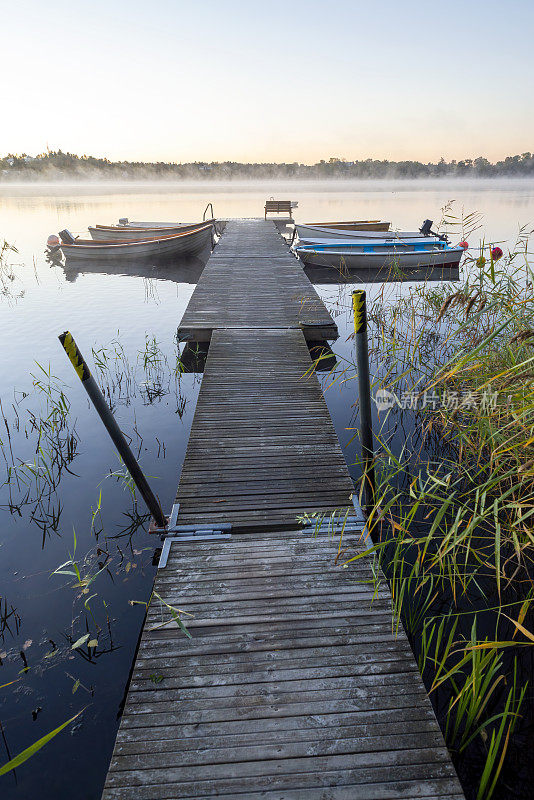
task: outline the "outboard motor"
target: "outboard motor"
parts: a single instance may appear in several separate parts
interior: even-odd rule
[[[121,225],[125,226],[129,224],[129,222],[128,218],[121,218],[118,220],[119,224],[120,225]]]
[[[424,236],[432,236],[436,237],[442,241],[448,242],[448,238],[446,234],[439,234],[432,231],[433,221],[429,219],[425,219],[420,229],[420,233]]]
[[[429,219],[425,219],[420,229],[420,233],[424,235],[425,236],[434,235],[431,230],[433,223],[433,221]]]
[[[68,229],[65,229],[59,232],[59,236],[64,244],[74,244],[76,240],[75,238]]]

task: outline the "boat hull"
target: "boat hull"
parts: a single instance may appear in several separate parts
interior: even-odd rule
[[[389,231],[391,224],[390,222],[377,220],[354,220],[352,221],[316,222],[303,223],[305,227],[338,229],[343,230],[361,230],[381,232]]]
[[[125,223],[119,223],[118,227],[124,227],[128,228],[132,227],[139,228],[179,228],[184,225],[188,225],[190,223],[168,222],[146,221],[129,221]],[[208,220],[212,222],[215,220]]]
[[[348,270],[385,270],[422,269],[428,267],[436,268],[445,267],[451,268],[458,267],[464,251],[460,248],[437,248],[430,251],[407,251],[389,247],[387,252],[360,252],[336,250],[318,250],[297,248],[296,253],[305,264],[322,267],[332,267],[343,273]]]
[[[212,225],[208,224],[199,230],[152,239],[137,240],[132,242],[98,242],[90,240],[78,240],[73,244],[62,244],[61,249],[66,259],[70,261],[77,259],[88,261],[92,260],[133,261],[147,261],[173,257],[193,256],[199,253],[211,243],[212,237]]]
[[[107,241],[129,241],[153,239],[160,238],[165,236],[197,230],[205,226],[205,223],[195,223],[197,224],[183,225],[173,227],[157,228],[136,228],[124,226],[113,226],[97,225],[88,229],[93,240],[102,242]]]
[[[426,237],[418,231],[380,231],[368,229],[352,229],[332,228],[308,225],[304,225],[296,224],[295,227],[300,240],[305,240],[312,241],[329,239],[334,241],[341,240],[365,238],[372,239],[386,239],[399,240],[408,238],[413,239],[419,239],[423,238],[427,241],[433,241],[438,237]]]
[[[389,249],[394,248],[401,250],[418,248],[419,251],[431,248],[445,248],[447,243],[436,237],[427,237],[423,240],[419,237],[407,238],[389,238],[380,233],[380,236],[373,238],[367,235],[363,237],[354,237],[350,238],[345,235],[335,238],[300,238],[295,247],[322,250],[328,249],[337,250],[351,250],[358,251],[365,247],[376,249],[381,248]]]

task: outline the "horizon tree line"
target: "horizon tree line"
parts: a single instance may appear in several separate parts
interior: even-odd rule
[[[401,161],[369,159],[351,161],[344,158],[333,157],[310,165],[295,162],[289,163],[261,162],[245,163],[229,161],[219,162],[159,162],[117,161],[85,155],[78,155],[58,150],[31,156],[25,153],[19,154],[10,153],[0,159],[0,180],[51,178],[76,178],[107,177],[115,179],[142,178],[218,178],[222,179],[247,178],[383,178],[458,177],[495,177],[499,176],[518,177],[534,175],[534,155],[529,152],[511,156],[494,163],[483,157],[446,161],[442,157],[437,163],[408,160]]]

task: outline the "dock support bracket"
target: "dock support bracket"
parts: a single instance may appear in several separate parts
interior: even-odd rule
[[[160,535],[163,544],[158,566],[158,570],[166,567],[172,543],[194,542],[214,540],[231,539],[230,531],[232,526],[228,523],[217,523],[200,525],[196,524],[184,525],[178,525],[177,520],[179,508],[179,503],[173,505],[171,513],[169,517],[169,523],[167,527]]]

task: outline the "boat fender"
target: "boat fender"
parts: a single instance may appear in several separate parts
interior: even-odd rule
[[[75,238],[72,234],[68,229],[65,229],[59,232],[59,236],[61,240],[64,244],[72,244],[75,242]]]
[[[54,234],[53,234],[49,236],[47,240],[47,244],[48,248],[56,250],[55,249],[60,246],[60,241],[58,236]]]

